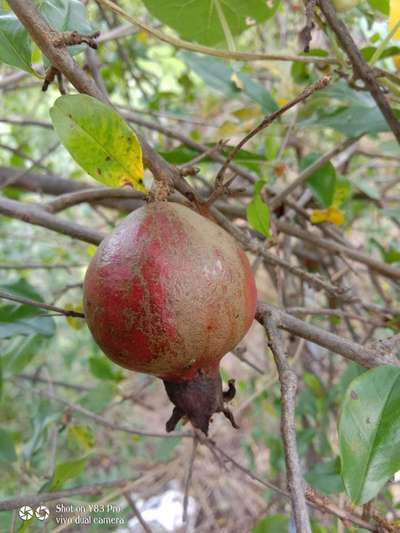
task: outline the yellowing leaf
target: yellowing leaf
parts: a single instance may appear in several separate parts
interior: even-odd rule
[[[281,96],[278,96],[276,99],[277,103],[279,106],[280,107],[281,107],[286,104],[288,103],[288,99],[285,98]]]
[[[236,72],[233,72],[230,78],[231,82],[235,85],[237,89],[242,90],[244,89],[244,85],[243,83],[238,76]]]
[[[146,43],[149,39],[149,37],[147,33],[143,31],[141,31],[136,34],[136,40],[140,43]]]
[[[334,206],[328,208],[319,210],[313,210],[310,215],[310,221],[314,224],[325,222],[329,222],[336,225],[340,225],[344,223],[345,219],[344,214],[341,210]]]
[[[398,55],[393,58],[394,60],[395,66],[396,64],[396,69],[399,70],[400,70],[400,55]]]
[[[241,120],[248,120],[252,119],[259,118],[261,113],[260,108],[259,106],[249,106],[247,107],[243,107],[237,110],[232,112],[232,114],[236,117]]]
[[[84,320],[82,320],[82,318],[67,316],[69,317],[66,317],[67,322],[72,329],[79,330],[83,328],[84,326]],[[63,307],[69,311],[73,311],[81,313],[83,313],[83,308],[82,304],[75,305],[73,304],[67,304]]]
[[[121,116],[110,107],[87,95],[81,94],[77,95],[67,95],[59,97],[50,111],[51,118],[56,132],[61,141],[74,159],[84,170],[98,181],[112,187],[117,187],[129,184],[137,190],[145,190],[143,183],[143,177],[144,173],[141,146],[135,133],[126,123]]]
[[[221,138],[225,138],[239,133],[242,131],[242,125],[231,121],[226,121],[220,125],[217,131],[217,135]]]
[[[94,436],[89,426],[85,425],[74,425],[70,426],[69,425],[67,438],[68,442],[71,446],[80,448],[85,452],[89,452],[93,448],[95,441]]]
[[[400,19],[400,1],[398,0],[390,0],[390,9],[389,24],[389,28],[392,29],[399,23]],[[396,38],[400,38],[400,26],[395,33],[393,37]]]
[[[91,244],[86,247],[86,252],[89,257],[93,257],[97,250],[97,246],[93,244]]]

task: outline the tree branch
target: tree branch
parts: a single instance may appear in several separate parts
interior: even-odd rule
[[[372,368],[381,365],[391,365],[400,367],[400,361],[387,351],[386,353],[380,353],[341,337],[297,318],[285,312],[284,310],[263,302],[258,302],[256,317],[259,322],[265,326],[265,313],[269,312],[274,314],[276,318],[277,327],[285,330],[296,336],[303,338],[327,349],[361,365],[368,368]]]
[[[337,14],[334,6],[332,0],[318,0],[321,10],[324,15],[327,22],[336,35],[339,42],[351,62],[355,75],[364,81],[366,87],[371,94],[386,120],[397,140],[400,144],[400,123],[390,106],[375,77],[374,71],[363,59],[347,27]]]
[[[105,418],[77,404],[75,404],[65,399],[60,397],[45,389],[40,389],[38,393],[58,402],[63,404],[73,411],[86,417],[94,421],[103,426],[117,431],[121,431],[129,434],[149,437],[162,438],[193,438],[193,434],[184,432],[167,434],[165,433],[149,432],[138,430],[127,425],[110,422]],[[21,389],[25,387],[20,386]]]
[[[60,219],[60,218],[47,212],[38,206],[34,204],[25,203],[0,197],[0,214],[6,215],[34,225],[38,225],[56,232],[93,244],[99,244],[104,237],[102,233],[90,229],[70,221]]]
[[[297,376],[289,366],[286,355],[283,348],[284,344],[276,323],[273,312],[267,312],[264,317],[264,325],[268,340],[268,344],[273,354],[278,371],[281,390],[281,432],[284,446],[287,476],[287,482],[291,498],[293,515],[297,531],[304,533],[311,533],[311,529],[305,495],[305,489],[303,476],[301,471],[300,460],[297,448],[296,438],[295,417],[295,411],[297,384]]]
[[[400,269],[392,265],[376,259],[353,248],[320,237],[314,233],[302,229],[294,225],[276,219],[275,224],[277,229],[288,235],[290,235],[324,249],[339,255],[343,254],[355,261],[365,264],[375,271],[385,276],[396,280],[400,280]]]
[[[9,5],[22,23],[26,28],[34,41],[55,68],[63,74],[73,85],[79,92],[87,94],[111,106],[111,104],[106,95],[104,95],[93,79],[86,74],[74,60],[69,53],[67,47],[63,46],[57,46],[61,33],[53,29],[40,14],[31,0],[9,0]],[[169,185],[180,179],[179,172],[154,151],[143,137],[139,135],[140,143],[142,147],[143,159],[145,164],[151,171],[156,179]]]

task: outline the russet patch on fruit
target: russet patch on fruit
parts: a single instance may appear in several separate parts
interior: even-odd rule
[[[88,325],[96,342],[108,357],[121,366],[134,371],[155,375],[164,381],[168,396],[175,406],[172,417],[167,424],[167,431],[173,430],[179,420],[185,416],[207,435],[210,418],[214,412],[223,412],[236,428],[232,414],[224,404],[234,396],[234,384],[230,382],[228,391],[223,392],[219,369],[220,359],[242,339],[253,321],[256,303],[256,292],[253,274],[246,256],[229,234],[208,219],[179,204],[155,202],[142,207],[131,214],[101,243],[88,268],[84,283],[84,307]]]

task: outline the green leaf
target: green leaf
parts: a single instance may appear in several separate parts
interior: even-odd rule
[[[49,491],[56,491],[63,487],[66,481],[77,477],[81,474],[85,467],[88,461],[88,457],[83,457],[83,458],[71,460],[61,463],[57,464],[55,468],[54,473],[50,481],[45,486],[41,488],[40,492]]]
[[[400,47],[396,46],[390,46],[385,49],[380,56],[380,59],[382,59],[398,55],[400,54]],[[360,49],[360,51],[363,57],[366,61],[369,61],[372,57],[377,49],[377,47],[373,46],[370,46]]]
[[[389,14],[390,4],[390,0],[368,0],[369,5],[374,9],[388,16]]]
[[[312,486],[328,495],[334,493],[338,493],[344,490],[343,480],[340,474],[340,457],[315,465],[309,470],[305,476],[306,481]]]
[[[13,13],[6,13],[0,12],[0,61],[28,72],[32,73],[33,71],[31,67],[31,40],[28,33]]]
[[[167,25],[176,30],[183,39],[207,45],[211,45],[225,41],[227,33],[233,36],[238,35],[249,27],[248,21],[252,19],[258,23],[263,22],[274,15],[281,0],[272,0],[268,2],[260,2],[260,0],[220,0],[198,0],[194,1],[180,0],[142,0],[151,14]]]
[[[33,334],[22,337],[18,337],[11,339],[2,356],[4,372],[8,375],[19,373],[31,362],[33,358],[38,352],[42,348],[47,344],[47,339],[39,334]]]
[[[173,457],[177,447],[180,443],[180,439],[169,438],[167,439],[159,439],[156,444],[153,454],[154,461],[158,462],[163,461],[169,461]]]
[[[57,99],[50,112],[51,117],[56,133],[73,158],[84,170],[98,181],[109,186],[117,187],[128,183],[138,190],[144,190],[142,178],[144,173],[143,167],[141,146],[135,133],[112,108],[87,95],[66,95]]]
[[[11,432],[0,428],[0,461],[10,463],[16,461],[17,457],[15,449],[14,439],[13,438]]]
[[[270,213],[268,205],[264,202],[260,194],[256,194],[253,198],[251,202],[247,206],[246,211],[247,219],[250,225],[256,230],[268,238],[270,235]]]
[[[344,177],[340,177],[336,175],[336,178],[334,196],[332,202],[333,205],[338,206],[342,205],[352,194],[352,184],[348,179]]]
[[[39,6],[40,12],[50,25],[60,31],[76,31],[79,33],[84,35],[91,34],[93,30],[86,18],[85,7],[79,0],[42,0]],[[76,46],[68,47],[69,52],[74,55],[85,49],[86,45],[78,45]]]
[[[288,515],[278,514],[267,516],[258,521],[254,528],[252,529],[251,533],[281,533],[288,530],[289,524],[289,519]]]
[[[52,317],[44,316],[46,311],[30,305],[15,303],[2,303],[7,300],[0,300],[0,338],[9,338],[18,335],[26,335],[39,334],[48,337],[52,336],[55,331],[55,323]],[[0,289],[15,296],[20,296],[36,300],[42,303],[42,298],[29,283],[22,279],[12,284],[4,285],[0,286]]]
[[[344,399],[338,428],[343,481],[348,495],[355,504],[363,504],[374,498],[394,473],[400,469],[400,369],[391,365],[370,370],[358,377],[350,384]]]
[[[60,415],[55,413],[49,413],[46,404],[41,404],[38,411],[32,419],[33,425],[33,433],[31,437],[24,445],[22,452],[22,454],[25,460],[31,458],[36,451],[40,449],[46,439],[47,431],[48,426],[57,420]]]
[[[400,260],[400,245],[393,243],[390,244],[386,247],[382,246],[382,244],[374,238],[372,238],[371,243],[378,248],[384,261],[389,264],[399,262]]]
[[[302,122],[302,126],[307,126],[316,124],[320,127],[330,127],[341,133],[349,137],[355,137],[367,133],[372,134],[387,131],[389,130],[386,120],[378,108],[366,106],[355,105],[348,107],[341,107],[332,111],[321,108],[319,113],[311,119],[306,120]]]
[[[199,155],[200,152],[192,148],[182,145],[180,145],[168,151],[159,151],[159,154],[170,163],[176,165],[182,165],[190,161]],[[258,164],[265,161],[265,157],[261,155],[245,150],[240,150],[235,156],[235,161],[243,165],[250,164]],[[225,146],[221,148],[220,153],[227,157],[232,151],[234,149],[230,146]],[[201,161],[215,164],[215,160],[208,156]],[[213,144],[209,143],[204,143],[212,149]]]
[[[113,398],[116,393],[117,389],[114,383],[105,382],[98,386],[94,388],[82,397],[79,403],[84,407],[94,412],[98,412],[105,408],[111,402]]]
[[[325,207],[331,206],[334,198],[336,183],[336,171],[331,162],[328,161],[308,178],[307,183],[308,187],[310,188],[315,198]],[[313,153],[305,156],[301,162],[301,170],[305,169],[315,162],[321,155]]]
[[[222,59],[208,56],[206,57],[186,51],[182,51],[178,55],[190,68],[204,80],[207,85],[219,91],[228,96],[234,97],[243,94],[260,105],[264,113],[269,113],[276,110],[278,107],[270,92],[252,78],[250,74],[243,72],[234,70],[227,61]],[[232,77],[235,73],[242,86],[241,90],[232,81]]]
[[[329,86],[313,98],[312,105],[317,110],[312,116],[305,119],[300,122],[302,127],[312,126],[325,127],[330,127],[342,133],[348,137],[353,137],[367,133],[373,134],[389,130],[388,124],[369,93],[353,90],[345,82],[337,82]],[[394,110],[396,115],[400,116],[399,111]]]
[[[123,373],[104,356],[96,357],[94,356],[89,358],[89,367],[92,374],[96,377],[103,380],[111,380],[119,382],[123,379]]]

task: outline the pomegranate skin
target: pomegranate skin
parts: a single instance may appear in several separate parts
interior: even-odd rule
[[[211,221],[181,205],[172,203],[153,203],[140,208],[127,217],[100,245],[89,266],[84,281],[84,308],[88,325],[95,340],[107,356],[120,366],[139,372],[151,374],[171,382],[191,381],[200,369],[207,374],[215,376],[221,358],[237,344],[249,329],[255,315],[256,293],[254,279],[247,257],[230,235]]]

